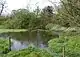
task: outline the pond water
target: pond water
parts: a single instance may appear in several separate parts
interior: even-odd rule
[[[47,47],[48,42],[51,38],[52,35],[50,35],[46,32],[42,31],[37,32],[39,31],[30,32],[26,31],[27,32],[16,32],[4,33],[0,34],[0,37],[6,38],[11,37],[11,43],[12,41],[11,49],[14,50],[18,50],[23,49],[28,47],[28,45],[32,44],[37,47],[43,48]],[[58,36],[57,35],[57,37],[58,37]]]

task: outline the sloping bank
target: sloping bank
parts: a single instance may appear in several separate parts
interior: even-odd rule
[[[31,47],[33,46],[30,46],[28,48],[17,51],[11,51],[7,50],[9,49],[9,44],[7,43],[9,43],[8,39],[0,38],[0,57],[52,57],[52,55],[44,49],[34,47],[35,46]]]
[[[62,36],[59,38],[54,38],[48,42],[49,48],[49,50],[44,49],[46,48],[43,49],[39,48],[32,46],[34,47],[30,46],[28,48],[17,51],[12,51],[8,52],[5,54],[6,53],[0,54],[0,57],[61,57],[63,56],[63,53],[65,57],[80,57],[80,35],[75,35],[77,36]],[[0,42],[0,51],[6,51],[8,47],[8,41],[5,39],[1,39]],[[63,48],[65,48],[64,51],[64,53],[63,52]],[[50,54],[50,52],[51,52],[51,53]],[[54,56],[52,56],[52,55],[53,55]]]

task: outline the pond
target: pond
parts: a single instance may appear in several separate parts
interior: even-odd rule
[[[12,41],[11,49],[14,50],[18,50],[23,49],[28,47],[28,45],[32,44],[37,47],[43,48],[47,47],[48,43],[49,40],[52,39],[52,35],[49,35],[49,33],[44,31],[34,31],[32,32],[27,31],[23,32],[16,32],[2,33],[1,32],[0,37],[7,38],[11,37],[11,43]],[[58,37],[57,35],[56,37]],[[55,36],[54,35],[54,37],[55,37]]]

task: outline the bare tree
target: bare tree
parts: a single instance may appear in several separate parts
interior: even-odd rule
[[[6,1],[2,0],[0,0],[0,17],[5,7]]]

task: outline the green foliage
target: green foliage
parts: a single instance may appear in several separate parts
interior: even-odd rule
[[[40,18],[37,18],[35,12],[29,12],[28,10],[24,10],[26,11],[25,13],[23,9],[20,9],[14,12],[17,12],[13,14],[15,15],[11,15],[13,16],[11,18],[13,19],[8,19],[4,24],[5,27],[6,25],[6,28],[11,28],[9,29],[13,28],[14,30],[14,28],[25,29],[33,29],[40,28],[40,21],[41,23]]]
[[[1,37],[0,42],[0,52],[7,50],[9,45],[8,41],[6,39],[2,39]]]
[[[0,52],[0,56],[3,57],[54,57],[52,56],[57,57],[62,57],[63,49],[64,46],[65,48],[65,56],[70,57],[77,57],[75,56],[80,57],[80,35],[72,36],[66,36],[62,35],[64,36],[60,36],[60,38],[55,38],[51,40],[47,43],[49,43],[49,48],[46,49],[45,47],[44,49],[38,48],[34,47],[36,46],[30,45],[28,48],[17,51],[11,51],[9,52],[7,48],[8,48],[9,44],[8,46],[8,41],[4,39],[0,39],[0,51],[4,51],[8,53],[6,54],[3,53],[2,55]],[[3,42],[4,42],[4,43],[3,44]]]
[[[52,26],[52,24],[56,24],[67,27],[80,27],[80,6],[79,8],[80,4],[80,1],[78,0],[79,1],[73,0],[61,0],[61,2],[60,9],[59,7],[57,13],[53,13],[53,7],[52,6],[48,6],[44,7],[41,11],[38,6],[36,10],[35,8],[35,10],[31,12],[31,11],[27,9],[23,9],[13,10],[10,16],[5,18],[5,17],[2,19],[8,19],[4,21],[5,22],[0,21],[0,26],[1,24],[0,29],[2,27],[3,28],[16,29],[14,28],[21,29],[46,29],[46,25],[49,26],[47,25]],[[1,16],[0,18],[2,18]]]
[[[6,56],[7,57],[52,57],[46,50],[33,47],[28,47],[28,48],[18,51],[8,53]]]
[[[8,17],[0,16],[0,28],[15,29],[32,29],[30,30],[35,29],[45,29],[49,30],[49,31],[45,33],[48,36],[52,38],[53,36],[53,34],[57,36],[58,37],[60,38],[55,38],[51,40],[47,43],[49,43],[49,48],[50,50],[41,49],[41,48],[32,47],[28,47],[28,48],[17,51],[13,51],[9,52],[8,47],[9,46],[8,41],[4,39],[0,39],[0,51],[1,51],[0,53],[8,53],[6,54],[0,54],[0,57],[52,57],[51,53],[52,54],[54,55],[52,56],[58,57],[62,57],[63,47],[65,47],[65,56],[68,57],[80,57],[80,35],[77,36],[77,34],[80,34],[80,28],[79,30],[80,24],[80,1],[78,0],[61,0],[61,6],[62,7],[58,8],[58,12],[57,14],[53,14],[53,7],[51,6],[44,7],[44,10],[43,8],[41,12],[38,6],[37,8],[34,12],[33,10],[32,12],[26,9],[23,9],[13,10],[10,16]],[[9,31],[7,30],[2,31],[2,29],[0,33],[6,32],[10,32],[14,31],[14,30]],[[64,36],[58,36],[60,35],[58,34],[62,33],[62,34],[60,34]],[[18,31],[19,30],[15,30],[16,31],[14,32]],[[64,32],[65,34],[63,34]],[[65,37],[64,35],[66,35]]]
[[[77,0],[61,0],[61,7],[58,11],[58,15],[57,13],[56,16],[53,18],[57,19],[55,21],[56,24],[58,24],[68,27],[73,27],[71,26],[79,27],[80,25],[80,6],[79,8],[80,4],[80,1],[79,0],[75,1]]]
[[[9,44],[8,46],[8,41],[4,39],[0,39],[0,57],[52,57],[52,56],[47,50],[39,48],[33,47],[35,46],[30,45],[28,48],[17,51],[10,51],[9,53],[8,48]]]
[[[53,39],[48,42],[49,44],[49,48],[54,51],[51,52],[59,54],[61,53],[62,55],[62,50],[64,46],[65,48],[65,56],[72,57],[77,57],[75,56],[80,57],[80,36],[66,36],[64,37]]]
[[[52,23],[53,13],[52,12],[53,12],[53,9],[52,6],[48,6],[47,8],[45,7],[44,10],[41,11],[40,10],[39,8],[38,9],[35,9],[36,10],[31,12],[31,11],[27,10],[27,9],[18,9],[18,10],[13,10],[11,15],[10,15],[10,17],[6,17],[8,19],[3,22],[3,26],[4,26],[4,28],[7,28],[7,29],[45,29],[45,27],[47,24],[51,22]],[[48,7],[50,7],[50,9]],[[45,11],[47,11],[45,12]],[[49,11],[50,11],[50,12]],[[47,13],[46,13],[47,12]],[[2,27],[2,26],[1,27]]]
[[[7,18],[3,16],[0,16],[0,28],[4,28],[3,24],[6,20]]]

